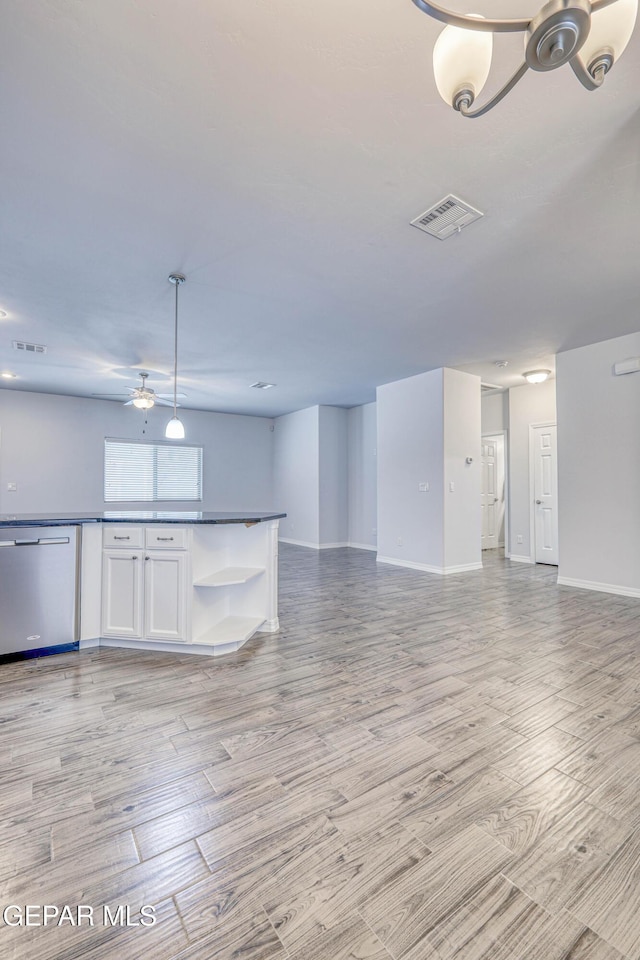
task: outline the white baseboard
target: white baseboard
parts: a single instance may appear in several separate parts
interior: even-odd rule
[[[481,562],[470,564],[445,567],[440,567],[409,561],[400,560],[395,558],[383,557],[378,554],[377,562],[408,568],[438,575],[448,575],[481,570],[483,566]]]
[[[80,649],[99,646],[101,648],[119,648],[132,650],[194,655],[199,656],[219,656],[223,654],[237,651],[247,640],[240,642],[231,642],[227,644],[219,644],[213,645],[197,643],[196,644],[180,642],[139,640],[124,638],[103,637],[96,640],[80,641]],[[257,632],[265,631],[271,632],[266,625],[259,628]]]
[[[508,558],[512,561],[521,563],[532,564],[535,562],[531,557],[522,555],[510,554]]]
[[[443,573],[446,575],[462,573],[475,571],[484,569],[481,561],[469,564],[449,566],[444,568]]]
[[[308,542],[289,538],[279,537],[279,542],[290,544],[316,550],[320,548],[317,543]]]
[[[100,638],[96,637],[97,638],[93,638],[81,639],[79,642],[79,649],[83,649],[96,648],[100,646]]]
[[[361,543],[349,542],[348,547],[355,549],[364,550],[376,552],[378,547],[374,545],[363,544]]]
[[[317,550],[341,548],[352,546],[347,542],[324,543],[320,544],[312,542],[297,540],[289,538],[280,537],[278,542],[281,542]]]
[[[266,620],[263,626],[261,627],[259,632],[266,632],[273,633],[279,631],[279,620],[277,617],[272,619]]]
[[[640,588],[625,587],[623,586],[558,576],[557,583],[564,586],[601,592],[617,595],[636,598],[640,598]]]

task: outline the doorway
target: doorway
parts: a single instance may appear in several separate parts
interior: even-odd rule
[[[557,466],[557,428],[555,423],[532,425],[530,429],[530,461],[532,501],[531,514],[531,542],[533,546],[533,556],[536,563],[558,565],[558,493]]]
[[[506,512],[505,481],[506,476],[505,463],[505,434],[483,435],[481,439],[481,550],[497,549],[504,546],[505,540]]]

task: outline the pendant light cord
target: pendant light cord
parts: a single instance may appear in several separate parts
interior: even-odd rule
[[[174,418],[177,418],[177,374],[178,352],[178,289],[181,283],[177,282],[175,284],[175,317],[174,340]]]

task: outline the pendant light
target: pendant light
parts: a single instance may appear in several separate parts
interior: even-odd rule
[[[178,344],[178,290],[180,285],[185,282],[185,276],[178,274],[171,274],[168,279],[171,283],[175,285],[175,312],[174,335],[174,385],[173,416],[167,424],[165,431],[165,437],[168,439],[184,439],[185,435],[184,425],[177,416],[177,366]]]

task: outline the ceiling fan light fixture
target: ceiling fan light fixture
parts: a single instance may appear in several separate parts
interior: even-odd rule
[[[514,19],[487,18],[474,14],[462,14],[445,9],[433,0],[412,0],[422,12],[447,25],[436,41],[433,53],[434,75],[438,92],[446,102],[465,117],[474,118],[482,116],[499,103],[516,85],[529,69],[540,72],[553,70],[568,63],[576,77],[586,89],[592,91],[601,86],[607,73],[628,44],[635,26],[638,0],[547,0],[534,17]],[[470,109],[487,80],[491,65],[493,33],[522,33],[524,41],[524,59],[516,71],[491,98],[481,106]]]
[[[133,404],[136,408],[144,410],[149,410],[154,406],[155,402],[153,398],[149,396],[144,395],[134,397]]]
[[[551,374],[551,370],[542,369],[525,372],[523,376],[529,383],[534,384],[545,382]]]

